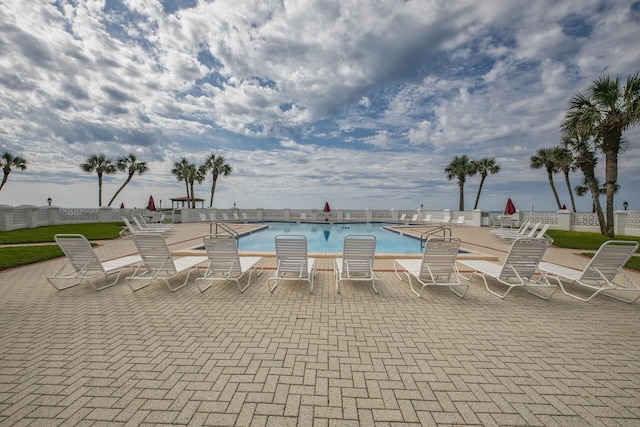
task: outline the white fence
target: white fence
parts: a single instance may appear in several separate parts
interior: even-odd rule
[[[325,212],[321,209],[238,209],[199,209],[179,208],[172,211],[173,222],[180,223],[201,222],[201,214],[206,214],[207,218],[214,217],[218,220],[235,220],[251,222],[285,221],[290,222],[306,221],[347,222],[382,222],[405,223],[424,223],[427,217],[430,224],[439,224],[447,217],[453,222],[463,215],[465,224],[479,226],[493,226],[501,215],[479,210],[470,211],[438,210],[347,210],[339,209]],[[5,231],[49,225],[104,222],[119,222],[123,216],[129,217],[135,214],[150,216],[151,212],[144,209],[115,209],[110,207],[92,208],[63,208],[55,206],[16,206],[0,205],[0,231]],[[594,213],[582,212],[575,213],[565,210],[554,212],[518,212],[508,218],[516,225],[525,220],[550,224],[550,229],[574,231],[600,232],[597,217]],[[619,235],[640,236],[640,213],[633,211],[616,211],[615,216],[615,234]]]

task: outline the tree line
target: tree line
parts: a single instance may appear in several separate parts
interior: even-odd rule
[[[530,167],[534,169],[545,169],[558,209],[562,208],[554,183],[553,175],[562,171],[569,192],[571,208],[575,213],[575,202],[569,178],[570,172],[580,170],[583,175],[583,183],[574,188],[576,194],[581,196],[589,192],[592,198],[593,211],[597,214],[602,235],[614,238],[614,195],[618,189],[618,158],[628,142],[621,136],[627,129],[640,123],[640,74],[636,73],[628,76],[624,83],[618,78],[603,76],[594,81],[585,93],[579,93],[572,98],[561,126],[562,138],[558,146],[539,149],[530,159]],[[457,177],[460,193],[459,210],[464,211],[464,186],[467,177],[480,173],[482,176],[474,208],[476,209],[484,181],[487,175],[499,172],[500,168],[491,157],[472,162],[466,155],[456,156],[444,170],[449,181]],[[605,179],[602,185],[596,174],[596,168],[600,155],[604,156],[605,164]],[[599,198],[603,193],[606,197],[606,207],[603,213]]]
[[[218,156],[212,153],[207,157],[202,165],[195,165],[183,157],[180,161],[174,163],[171,173],[175,175],[179,182],[185,182],[187,198],[189,206],[195,208],[195,199],[194,182],[201,184],[205,179],[208,172],[212,173],[213,183],[211,189],[210,207],[212,207],[215,189],[219,175],[228,176],[232,171],[231,167],[222,156]],[[136,174],[142,175],[149,171],[147,163],[139,161],[133,153],[118,159],[114,162],[103,153],[92,155],[80,166],[83,171],[89,173],[97,172],[98,180],[98,204],[102,207],[102,184],[104,175],[114,174],[118,171],[127,172],[127,177],[124,182],[118,189],[110,200],[107,206],[111,206],[115,199]]]
[[[467,177],[477,174],[481,174],[481,179],[473,209],[477,208],[484,182],[489,174],[497,174],[501,169],[500,165],[496,163],[495,158],[484,158],[477,160],[470,160],[466,154],[461,156],[455,156],[445,169],[445,172],[448,180],[457,179],[459,188],[459,210],[464,211],[465,202],[464,201],[464,187]]]
[[[553,174],[562,171],[569,191],[573,211],[575,211],[575,204],[568,176],[570,170],[580,170],[583,175],[582,185],[576,186],[575,191],[577,195],[591,194],[593,211],[597,214],[602,235],[614,238],[614,195],[618,190],[618,159],[628,142],[622,135],[624,131],[640,123],[640,74],[636,73],[628,76],[624,83],[617,77],[603,76],[594,81],[585,93],[579,93],[570,100],[569,107],[561,126],[562,138],[559,146],[541,149],[530,159],[532,168],[545,167],[556,202],[560,209],[560,202],[553,181]],[[595,173],[599,157],[603,155],[605,163],[605,176],[603,185]],[[606,200],[604,213],[599,199],[604,193]]]
[[[109,159],[105,153],[90,155],[79,167],[86,173],[96,173],[98,178],[98,206],[103,206],[102,200],[103,194],[103,176],[112,175],[118,172],[126,172],[125,180],[108,202],[107,206],[111,206],[116,198],[131,181],[135,175],[143,175],[149,171],[148,163],[138,160],[136,155],[132,153],[114,160]],[[179,182],[186,182],[187,197],[190,206],[195,208],[194,182],[203,183],[207,174],[211,172],[213,181],[211,188],[210,207],[212,207],[214,195],[219,176],[227,176],[232,172],[232,168],[226,161],[224,157],[211,153],[205,160],[203,164],[198,166],[189,162],[184,157],[179,161],[174,163],[174,167],[171,171],[176,177]],[[0,167],[3,172],[3,177],[0,183],[0,191],[4,187],[12,170],[17,169],[23,171],[27,169],[27,160],[19,156],[15,156],[6,150],[0,157]]]

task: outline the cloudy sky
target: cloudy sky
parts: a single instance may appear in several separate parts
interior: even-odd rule
[[[595,79],[606,74],[623,78],[640,70],[640,1],[618,0],[457,1],[427,0],[258,0],[3,0],[0,4],[0,149],[28,159],[28,171],[14,171],[0,194],[0,205],[45,204],[47,197],[63,207],[97,207],[97,175],[84,173],[79,166],[91,154],[105,153],[112,160],[133,152],[151,171],[133,179],[112,206],[143,207],[150,194],[166,208],[169,198],[185,196],[184,186],[169,171],[183,157],[198,165],[211,153],[224,156],[234,172],[219,181],[214,207],[321,208],[327,200],[333,208],[408,209],[458,209],[458,182],[446,180],[444,169],[454,156],[465,154],[471,159],[494,158],[503,170],[486,178],[479,208],[499,211],[510,196],[520,210],[555,210],[555,203],[544,171],[529,169],[529,159],[538,149],[560,144],[560,125],[571,97],[586,90]],[[631,209],[640,209],[640,128],[624,133],[629,144],[620,162],[620,189],[615,206],[627,199]],[[105,178],[103,204],[107,203],[126,177],[122,173]],[[479,183],[478,176],[467,179],[465,195],[467,209],[472,209]],[[562,203],[570,204],[562,175],[555,176]],[[196,195],[208,199],[211,177],[196,189]],[[578,210],[591,210],[588,197],[577,198]],[[581,175],[572,174],[572,185],[580,184]]]

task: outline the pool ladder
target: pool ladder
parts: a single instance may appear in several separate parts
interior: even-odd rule
[[[215,224],[215,234],[219,234],[218,230],[219,228],[221,229],[235,238],[238,239],[238,233],[236,232],[230,227],[226,224],[222,222],[214,221],[213,220],[210,224],[210,229],[209,234],[214,234],[213,231],[213,227]]]
[[[421,234],[420,239],[420,248],[423,252],[427,239],[431,236],[441,232],[443,237],[450,237],[452,236],[452,232],[450,227],[444,226],[435,226],[426,231]]]

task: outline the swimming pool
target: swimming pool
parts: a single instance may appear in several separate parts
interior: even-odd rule
[[[275,251],[274,237],[279,234],[301,234],[307,236],[308,252],[342,252],[344,237],[349,234],[372,234],[376,236],[376,253],[394,253],[417,254],[421,253],[419,240],[382,229],[383,225],[393,225],[395,224],[372,223],[357,223],[341,224],[319,223],[267,223],[268,227],[260,231],[238,238],[238,248],[242,251]]]

